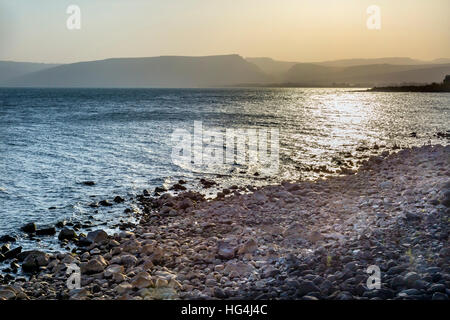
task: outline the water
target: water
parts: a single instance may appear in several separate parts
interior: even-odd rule
[[[55,237],[41,237],[39,242],[27,238],[19,229],[23,224],[33,221],[40,225],[51,225],[60,220],[91,221],[95,226],[112,231],[118,221],[133,219],[122,210],[135,204],[129,199],[146,188],[150,190],[159,185],[169,186],[180,179],[187,180],[190,187],[199,188],[198,178],[205,176],[219,182],[221,186],[275,183],[285,179],[315,179],[326,173],[309,170],[324,165],[332,171],[339,167],[339,159],[350,158],[356,167],[358,159],[384,150],[362,150],[360,146],[393,145],[411,146],[432,143],[447,144],[447,140],[435,138],[432,134],[450,129],[450,95],[445,93],[371,93],[345,89],[265,89],[122,89],[0,89],[0,234],[16,234],[24,248],[52,248],[58,246]],[[220,176],[192,172],[172,163],[171,158],[172,147],[171,134],[176,128],[186,128],[192,132],[195,120],[202,120],[204,127],[235,128],[278,128],[280,133],[280,166],[278,175],[269,177],[254,176],[254,171],[241,169],[227,172]],[[92,209],[87,204],[104,199],[112,199],[117,194],[127,199],[126,203],[106,208]],[[95,181],[95,186],[87,186],[80,183],[89,180]],[[416,132],[418,137],[411,137],[410,132]]]

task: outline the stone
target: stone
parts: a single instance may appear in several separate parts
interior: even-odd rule
[[[256,251],[259,248],[255,239],[251,238],[252,239],[247,240],[244,244],[239,247],[238,252],[239,255],[248,253],[252,253]]]
[[[120,262],[121,264],[126,266],[129,267],[136,265],[137,261],[137,258],[135,256],[131,255],[123,255],[120,260]]]
[[[49,228],[44,228],[36,230],[36,235],[52,235],[56,234],[56,228],[54,227],[47,227]]]
[[[37,271],[42,266],[47,266],[49,262],[49,256],[47,253],[39,251],[33,251],[26,255],[26,256],[22,264],[22,268],[24,272],[30,272]]]
[[[99,203],[99,205],[108,207],[113,205],[107,200],[101,200]]]
[[[76,232],[72,229],[65,227],[59,232],[58,239],[61,240],[72,240],[77,237],[77,236]]]
[[[448,295],[445,294],[440,292],[435,292],[432,297],[432,300],[449,300]]]
[[[126,282],[124,282],[116,286],[115,291],[119,294],[123,294],[129,291],[133,288],[131,284]]]
[[[227,242],[222,241],[218,243],[218,251],[217,251],[219,258],[220,258],[228,260],[234,258],[236,251],[236,247]]]
[[[112,276],[117,273],[122,273],[124,272],[124,268],[123,266],[114,264],[107,267],[104,272],[104,276],[107,278],[111,277]]]
[[[93,274],[103,272],[107,264],[105,260],[104,259],[100,257],[95,257],[97,258],[92,259],[86,263],[81,264],[81,272],[87,274]]]
[[[16,257],[22,250],[22,248],[23,247],[19,246],[4,253],[5,260],[6,259],[12,259]]]
[[[12,300],[16,299],[16,292],[12,287],[8,286],[0,286],[0,300],[4,299],[5,300]]]
[[[434,284],[429,287],[428,291],[433,293],[438,292],[446,293],[444,292],[446,292],[446,288],[444,284]]]
[[[34,223],[29,223],[21,227],[21,230],[25,232],[26,233],[32,233],[36,232],[36,224]]]
[[[91,242],[92,243],[100,243],[104,241],[108,240],[109,237],[107,233],[103,230],[99,229],[99,230],[92,231],[87,234],[87,240]]]
[[[297,294],[300,296],[303,296],[308,294],[312,292],[320,292],[320,290],[314,283],[314,282],[308,280],[304,280],[299,282],[297,290]]]
[[[150,275],[146,272],[141,272],[135,277],[131,284],[133,287],[134,288],[141,289],[150,287],[154,286],[154,284]]]
[[[16,238],[13,237],[9,235],[4,235],[0,237],[0,242],[16,242]]]
[[[214,287],[213,290],[213,295],[218,298],[220,299],[224,299],[228,298],[228,296],[225,291],[218,287]]]
[[[407,287],[408,285],[408,288],[413,288],[414,285],[416,281],[420,279],[420,277],[417,273],[413,272],[408,272],[404,277],[404,282]]]
[[[125,199],[119,196],[116,196],[113,201],[117,203],[122,203],[126,200]]]

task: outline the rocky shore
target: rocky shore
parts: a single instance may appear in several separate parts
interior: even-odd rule
[[[364,162],[357,172],[312,182],[284,182],[280,185],[255,188],[251,186],[226,188],[214,200],[207,200],[201,194],[183,189],[182,180],[176,187],[180,192],[174,196],[160,189],[156,197],[147,192],[137,197],[142,209],[139,223],[132,230],[109,235],[102,230],[93,231],[83,237],[67,226],[59,232],[59,240],[77,243],[77,249],[72,252],[49,253],[11,249],[6,243],[3,247],[1,259],[8,259],[26,274],[15,278],[0,277],[0,299],[308,299],[422,299],[447,300],[450,296],[450,246],[448,241],[450,217],[450,146],[435,145],[401,150],[394,153],[385,152]],[[368,266],[377,266],[381,273],[381,289],[367,288]],[[67,269],[75,265],[81,269],[81,289],[69,289]],[[213,184],[205,180],[205,185]]]

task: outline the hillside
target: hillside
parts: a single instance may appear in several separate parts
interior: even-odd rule
[[[0,61],[0,83],[6,82],[25,75],[31,73],[40,71],[54,67],[59,65],[53,64],[36,63],[20,62],[4,61]]]
[[[5,84],[9,86],[38,87],[163,87],[203,87],[226,86],[234,84],[257,83],[264,83],[271,79],[254,65],[248,62],[238,55],[222,55],[220,56],[192,57],[174,56],[165,56],[145,58],[123,58],[67,64],[25,75]]]

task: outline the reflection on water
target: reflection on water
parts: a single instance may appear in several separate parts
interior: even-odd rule
[[[378,93],[358,92],[347,89],[291,89],[229,89],[183,90],[163,89],[139,90],[125,89],[121,90],[67,89],[52,90],[30,89],[0,89],[0,234],[17,233],[20,226],[26,222],[35,221],[40,224],[53,223],[61,219],[90,220],[95,226],[106,221],[111,228],[120,218],[126,218],[123,211],[130,203],[106,208],[93,209],[87,205],[91,202],[119,195],[129,198],[143,189],[171,183],[181,178],[190,182],[192,187],[198,187],[198,179],[202,174],[191,172],[171,163],[171,133],[179,127],[192,132],[195,120],[202,120],[204,127],[229,128],[278,128],[280,133],[280,162],[279,175],[270,177],[255,176],[252,170],[246,171],[240,168],[218,177],[210,177],[226,186],[275,183],[283,179],[298,179],[317,178],[337,170],[344,165],[356,167],[363,156],[381,152],[382,148],[373,150],[373,146],[420,145],[427,143],[448,143],[432,136],[435,132],[449,130],[450,95],[443,93]],[[89,187],[79,182],[92,179],[97,184]],[[49,240],[43,239],[41,246],[48,246]],[[418,139],[409,135],[416,131]],[[22,240],[25,245],[33,243]]]

